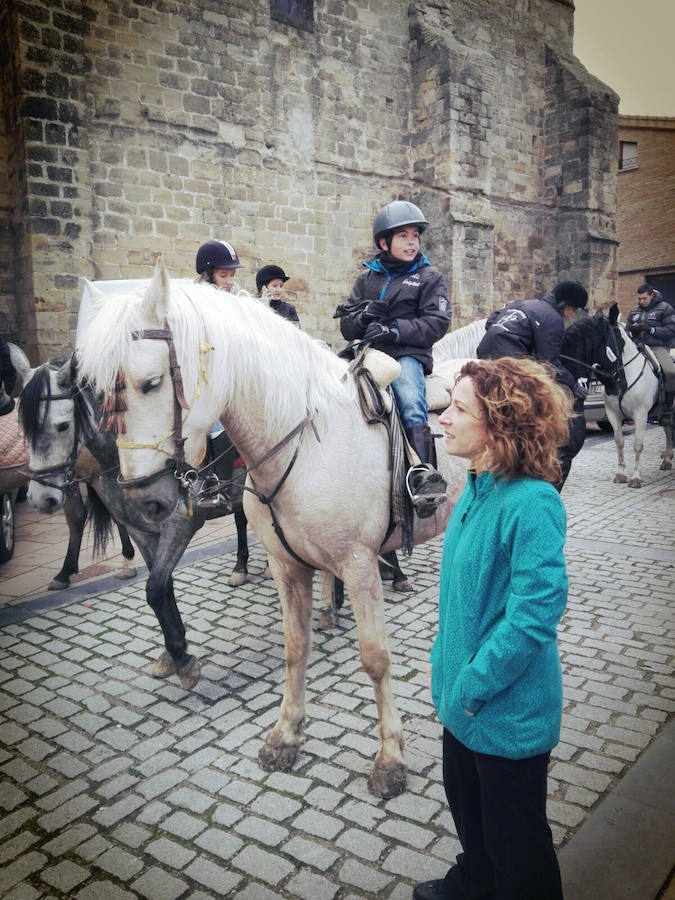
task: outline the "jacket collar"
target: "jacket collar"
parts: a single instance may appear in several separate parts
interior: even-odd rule
[[[375,256],[372,260],[363,262],[363,266],[368,268],[375,272],[390,277],[401,274],[410,274],[418,269],[430,265],[429,259],[420,252],[412,263],[408,266],[402,263],[394,268],[390,266],[388,267],[383,264],[381,257],[381,253]]]

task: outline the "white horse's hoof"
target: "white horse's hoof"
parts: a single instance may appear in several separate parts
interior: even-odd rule
[[[238,587],[243,585],[248,582],[248,577],[247,572],[233,571],[230,576],[228,580],[228,585],[234,587]]]
[[[633,477],[629,480],[628,485],[629,488],[641,488],[642,484],[641,479]]]
[[[134,567],[130,567],[125,569],[120,570],[117,574],[117,578],[120,580],[125,580],[130,579],[136,577],[137,573],[137,569]]]
[[[400,795],[406,790],[407,782],[407,767],[401,762],[389,764],[385,766],[375,766],[368,780],[368,786],[370,790],[374,795],[384,798],[392,798]]]
[[[660,470],[664,470],[663,471],[672,469],[672,462],[664,460],[660,466]]]
[[[625,474],[619,473],[617,473],[614,478],[613,483],[618,484],[623,484],[627,482],[627,478]]]

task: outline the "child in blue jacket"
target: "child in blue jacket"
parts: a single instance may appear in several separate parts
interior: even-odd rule
[[[566,605],[568,585],[563,551],[566,527],[565,508],[554,486],[561,475],[557,449],[567,440],[571,402],[544,366],[529,359],[505,359],[465,363],[453,391],[451,405],[440,418],[448,453],[469,460],[470,467],[464,492],[454,509],[446,531],[441,569],[438,634],[430,656],[432,697],[443,727],[443,784],[463,851],[445,877],[417,885],[414,900],[450,900],[454,898],[513,900],[561,900],[560,874],[546,817],[546,781],[550,752],[559,740],[562,709],[562,677],[556,630]]]

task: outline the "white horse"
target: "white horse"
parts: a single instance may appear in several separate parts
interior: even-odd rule
[[[475,358],[478,345],[485,334],[485,328],[486,318],[479,319],[448,333],[433,346],[434,369],[436,370],[440,364],[446,361],[461,358]]]
[[[657,402],[659,390],[659,380],[647,358],[635,344],[622,323],[618,322],[618,308],[614,305],[610,310],[609,318],[617,340],[616,356],[620,356],[621,363],[618,371],[622,373],[621,385],[618,394],[606,393],[605,406],[614,435],[618,458],[618,468],[614,478],[615,483],[628,483],[629,487],[638,488],[642,486],[640,463],[649,412]],[[633,419],[635,427],[633,443],[635,460],[632,476],[627,477],[624,455],[624,439],[622,425],[625,418]],[[664,426],[666,438],[666,447],[662,454],[661,470],[672,470],[674,431],[674,425]]]
[[[178,508],[190,515],[190,500],[177,477],[183,469],[198,466],[204,455],[205,439],[212,422],[219,417],[249,469],[244,505],[248,520],[267,550],[283,611],[286,654],[286,684],[279,718],[260,751],[260,763],[267,769],[289,769],[297,755],[305,712],[305,677],[311,642],[312,572],[317,568],[344,581],[356,620],[361,660],[373,683],[379,718],[380,744],[369,784],[374,793],[388,798],[405,790],[402,723],[393,698],[378,554],[401,546],[400,527],[390,532],[390,485],[388,435],[384,427],[366,424],[346,362],[255,300],[217,294],[210,285],[171,284],[161,262],[145,295],[120,293],[103,302],[89,329],[81,357],[82,375],[107,392],[115,385],[125,393],[125,432],[118,441],[121,471],[127,490],[144,506],[146,517],[158,524]],[[449,500],[432,517],[414,522],[415,544],[441,532],[465,483],[465,464],[451,458],[438,446],[439,467],[447,480]]]

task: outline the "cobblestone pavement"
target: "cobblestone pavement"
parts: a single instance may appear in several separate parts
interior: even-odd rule
[[[144,674],[160,650],[159,629],[145,603],[141,581],[6,626],[0,634],[0,896],[10,900],[56,897],[166,900],[228,896],[240,900],[389,898],[407,900],[416,881],[441,876],[459,848],[440,784],[440,729],[430,705],[423,668],[433,638],[441,541],[437,539],[416,551],[405,567],[414,578],[416,593],[401,596],[385,590],[393,660],[394,688],[407,732],[408,791],[389,802],[369,795],[366,782],[376,747],[376,714],[372,689],[360,665],[354,625],[348,606],[337,630],[315,634],[308,675],[306,737],[292,773],[266,773],[257,766],[257,751],[277,716],[284,676],[282,628],[272,583],[263,579],[264,557],[259,545],[252,547],[252,582],[243,588],[229,589],[221,575],[230,565],[215,557],[176,570],[177,594],[192,648],[202,660],[203,678],[192,692]],[[561,742],[552,753],[549,812],[557,846],[564,844],[655,737],[675,708],[673,594],[675,553],[672,542],[675,473],[657,471],[663,432],[649,429],[641,491],[611,484],[615,448],[605,437],[592,437],[576,461],[564,493],[569,515],[570,602],[559,632],[565,677],[565,708]]]

